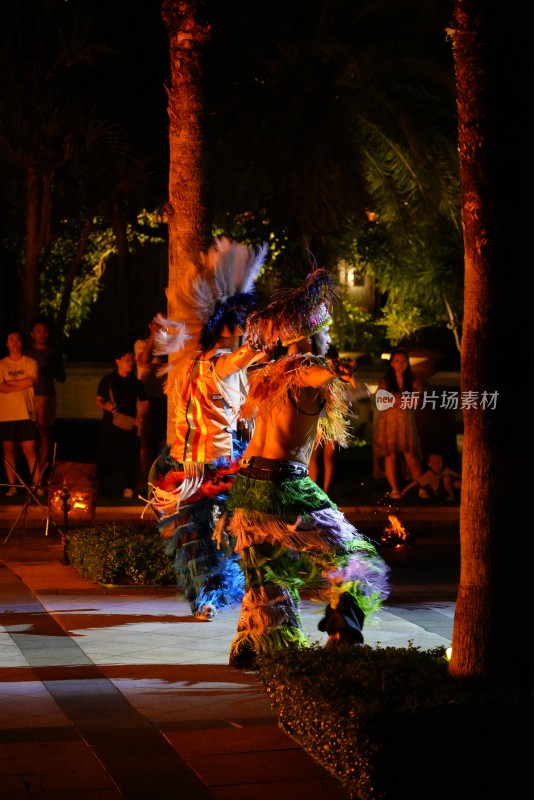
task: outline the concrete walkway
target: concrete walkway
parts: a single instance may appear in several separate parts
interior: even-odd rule
[[[280,729],[256,674],[228,667],[228,654],[239,611],[235,609],[220,613],[213,623],[196,622],[174,588],[105,588],[79,576],[73,567],[62,564],[63,546],[60,536],[52,529],[46,537],[40,527],[15,532],[0,549],[0,798],[25,798],[89,800],[179,798],[198,800],[270,800],[290,794],[293,800],[340,800],[346,796],[340,785]],[[423,649],[450,644],[456,591],[454,568],[439,581],[440,567],[430,584],[427,565],[412,573],[404,571],[402,555],[392,563],[392,597],[375,624],[364,631],[367,645],[405,647],[410,642]],[[311,643],[326,640],[316,627],[323,608],[309,602],[303,602],[303,621]],[[420,583],[416,575],[425,573],[427,583]]]

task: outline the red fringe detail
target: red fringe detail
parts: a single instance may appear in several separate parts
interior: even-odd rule
[[[205,472],[202,484],[195,494],[187,499],[187,503],[194,503],[206,498],[214,498],[223,491],[228,491],[239,469],[239,462],[234,462],[229,466],[215,469],[211,469]],[[153,482],[155,486],[169,492],[171,492],[178,488],[185,478],[185,472],[182,470],[172,470],[165,475],[160,477]]]

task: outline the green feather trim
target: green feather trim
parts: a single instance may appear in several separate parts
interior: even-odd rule
[[[301,648],[307,648],[309,644],[308,640],[304,633],[297,626],[283,625],[273,629],[257,633],[253,631],[239,631],[230,645],[230,656],[236,656],[243,650],[251,650],[257,655],[265,654],[284,647]]]
[[[331,603],[334,592],[347,592],[353,596],[365,617],[365,621],[367,625],[373,621],[372,617],[376,614],[383,604],[383,600],[379,593],[375,593],[368,596],[362,594],[359,582],[347,582],[343,583],[338,587],[331,587],[331,592],[330,603]]]
[[[308,477],[283,481],[260,480],[243,476],[238,473],[231,488],[230,496],[226,503],[227,509],[243,508],[252,509],[262,515],[272,515],[291,524],[295,522],[298,517],[305,517],[306,514],[321,508],[336,508],[336,506],[320,488]]]

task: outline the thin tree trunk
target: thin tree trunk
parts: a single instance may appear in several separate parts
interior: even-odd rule
[[[40,305],[40,296],[39,279],[42,256],[49,242],[50,218],[52,199],[52,180],[41,174],[33,167],[29,166],[26,172],[26,226],[24,252],[24,262],[22,266],[23,318],[22,325],[25,329],[29,329],[34,318],[38,314]]]
[[[54,324],[52,338],[57,347],[62,347],[64,340],[64,331],[74,283],[76,277],[79,273],[81,264],[86,251],[90,235],[94,226],[94,216],[87,219],[78,244],[75,256],[71,262],[66,273],[59,307]]]
[[[117,318],[122,340],[126,341],[130,338],[137,338],[132,331],[132,317],[135,307],[132,289],[138,288],[132,285],[130,273],[131,262],[130,253],[128,245],[127,224],[122,211],[121,199],[113,201],[112,208],[112,223],[118,250],[117,267],[117,279],[118,295],[121,299],[120,307],[117,314]]]
[[[532,226],[520,187],[524,170],[531,164],[529,116],[532,112],[532,94],[529,73],[524,71],[532,49],[525,32],[532,30],[528,10],[520,19],[505,3],[480,0],[455,0],[453,39],[458,101],[458,138],[461,170],[465,260],[464,316],[461,361],[462,394],[476,400],[472,408],[464,408],[464,428],[462,494],[460,517],[461,574],[454,624],[450,673],[456,677],[507,682],[532,681],[532,669],[524,651],[531,626],[531,569],[533,525],[530,501],[534,487],[533,449],[534,417],[522,378],[531,365],[517,357],[518,349],[527,346],[530,354],[531,307],[534,285]],[[484,393],[495,394],[496,407],[483,408]]]

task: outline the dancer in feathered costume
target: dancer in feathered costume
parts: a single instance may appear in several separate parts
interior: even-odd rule
[[[255,370],[251,376],[249,393],[240,413],[247,419],[255,419],[255,428],[226,504],[226,517],[220,519],[215,536],[235,536],[235,550],[240,554],[247,585],[236,635],[230,648],[230,665],[242,668],[254,667],[257,655],[274,647],[307,645],[299,614],[299,590],[315,590],[315,596],[328,604],[319,628],[329,633],[329,643],[342,642],[351,644],[363,642],[363,621],[377,611],[387,595],[387,567],[371,541],[354,528],[325,493],[308,476],[308,464],[315,441],[325,439],[348,445],[346,383],[356,386],[352,373],[352,364],[324,358],[329,343],[330,309],[336,294],[335,285],[325,270],[315,270],[299,289],[282,293],[268,308],[250,315],[247,330],[252,341],[270,350],[278,341],[289,348],[286,355]]]
[[[168,540],[167,551],[173,559],[177,583],[198,619],[211,621],[219,608],[239,603],[243,595],[243,574],[231,549],[220,550],[211,536],[237,470],[237,460],[248,442],[247,431],[238,424],[239,411],[248,389],[246,368],[259,359],[265,358],[263,350],[252,350],[248,344],[242,344],[247,318],[253,307],[255,281],[266,257],[267,244],[256,250],[220,237],[206,254],[201,254],[198,263],[185,265],[180,284],[167,289],[168,297],[177,313],[179,321],[157,317],[160,329],[156,337],[155,353],[168,355],[166,391],[174,411],[175,437],[169,450],[156,461],[149,479],[151,505],[158,520],[160,535]]]

